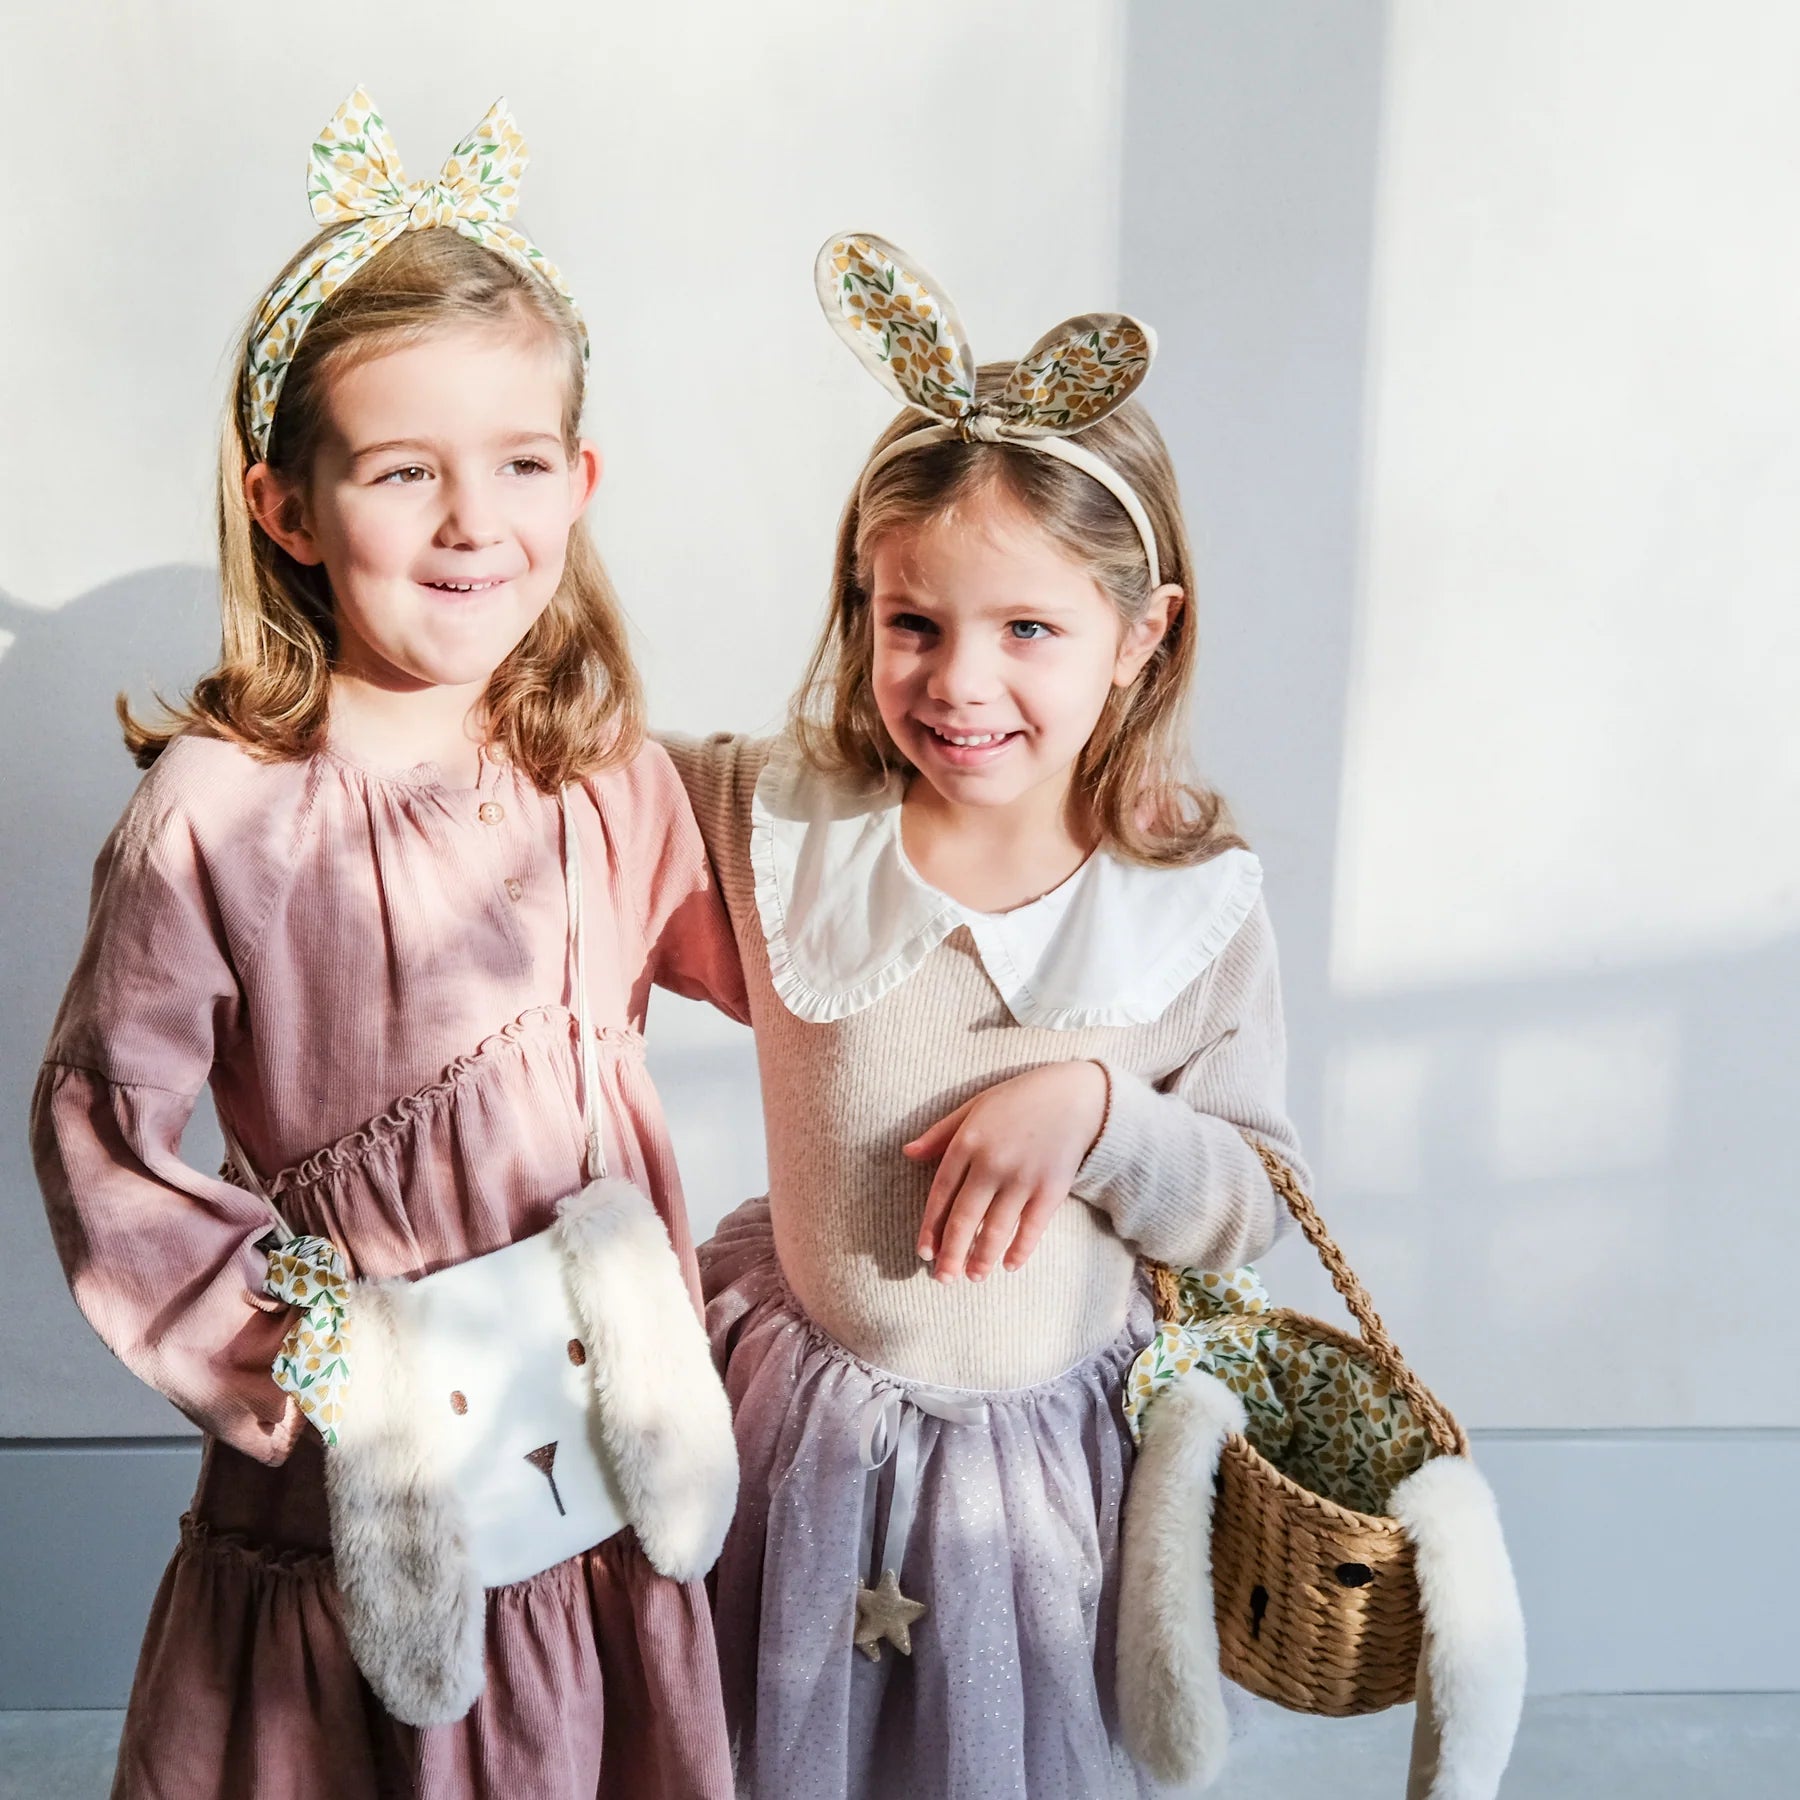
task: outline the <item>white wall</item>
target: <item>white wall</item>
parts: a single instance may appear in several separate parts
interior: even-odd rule
[[[595,528],[636,624],[656,720],[674,728],[754,728],[777,717],[822,606],[833,524],[861,454],[892,408],[817,316],[809,261],[826,234],[855,224],[916,247],[955,292],[979,354],[1026,347],[1053,318],[1115,299],[1122,10],[1116,0],[924,0],[845,7],[795,0],[648,7],[601,0],[496,8],[469,1],[288,5],[79,3],[7,12],[0,26],[0,96],[9,125],[9,269],[0,298],[0,842],[7,872],[1,975],[10,1031],[0,1057],[0,1164],[0,1436],[166,1432],[181,1422],[101,1351],[66,1298],[49,1246],[19,1123],[52,1012],[78,945],[89,865],[135,779],[110,719],[110,694],[196,674],[210,649],[208,466],[233,330],[310,225],[303,191],[307,144],[344,94],[360,80],[381,104],[411,173],[428,175],[498,92],[506,92],[534,151],[520,215],[583,299],[597,349],[589,423],[609,457]],[[674,1002],[657,1017],[657,1056],[701,1225],[756,1186],[761,1156],[748,1045]]]
[[[1315,1153],[1322,1207],[1405,1349],[1471,1425],[1490,1428],[1791,1427],[1796,1175],[1785,1143],[1798,1055],[1800,650],[1794,602],[1800,535],[1800,324],[1796,324],[1799,22],[1781,8],[1608,3],[1235,5],[1138,0],[1128,61],[1124,281],[1164,342],[1153,397],[1175,449],[1203,557],[1201,743],[1267,862],[1290,1004],[1293,1100]],[[1288,1246],[1268,1268],[1281,1291],[1335,1317],[1338,1306],[1303,1248]]]
[[[1800,958],[1769,861],[1794,853],[1794,291],[1793,250],[1795,24],[1779,8],[1281,0],[1132,0],[1128,45],[1122,291],[1163,334],[1151,398],[1174,450],[1202,560],[1200,744],[1263,856],[1284,958],[1292,1102],[1314,1158],[1323,1210],[1406,1351],[1469,1426],[1500,1500],[1527,1612],[1536,1692],[1789,1689],[1800,1685],[1800,1644],[1781,1605],[1800,1577],[1784,1516],[1800,1446],[1791,1389],[1795,1179],[1786,1146],[1794,1086]],[[1283,1299],[1342,1316],[1305,1247],[1290,1243],[1263,1270]],[[1599,705],[1610,730],[1584,739],[1583,711]]]
[[[504,87],[536,148],[523,217],[572,275],[604,346],[592,421],[611,458],[597,529],[637,620],[658,717],[674,727],[756,726],[774,717],[812,628],[843,487],[887,406],[814,315],[806,267],[818,239],[853,220],[916,246],[953,288],[981,353],[1023,345],[1061,312],[1119,299],[1156,322],[1165,348],[1148,396],[1171,435],[1202,547],[1206,647],[1199,738],[1266,858],[1288,982],[1296,1111],[1316,1150],[1324,1208],[1406,1349],[1475,1427],[1791,1426],[1792,1162],[1784,1147],[1796,1057],[1796,452],[1800,22],[1780,7],[1611,0],[1299,5],[1038,3],[521,8],[316,6],[298,33],[285,9],[208,4],[72,6],[6,20],[0,88],[19,140],[56,148],[9,196],[22,232],[0,313],[0,770],[0,843],[8,847],[0,1104],[16,1122],[78,936],[88,862],[132,781],[106,713],[111,690],[190,674],[208,649],[206,466],[233,324],[307,226],[300,181],[308,137],[354,80],[371,86],[415,171],[428,169]],[[0,1435],[155,1432],[175,1423],[95,1346],[60,1291],[18,1132],[0,1134]],[[655,1049],[702,1224],[757,1183],[749,1053],[694,1010],[660,1011]],[[1291,1248],[1268,1271],[1285,1293],[1329,1312],[1325,1285]]]
[[[1374,251],[1361,592],[1349,677],[1331,962],[1335,1014],[1324,1142],[1371,1279],[1424,1368],[1445,1371],[1472,1421],[1500,1426],[1792,1426],[1796,1224],[1791,1098],[1800,1057],[1800,612],[1800,231],[1800,14],[1752,0],[1510,0],[1507,5],[1402,3],[1390,9]]]
[[[981,354],[1023,346],[1060,313],[1117,300],[1156,322],[1164,345],[1148,396],[1173,445],[1202,555],[1200,745],[1265,858],[1288,984],[1294,1110],[1314,1152],[1324,1209],[1407,1351],[1469,1424],[1503,1501],[1534,1633],[1534,1680],[1546,1689],[1794,1686],[1795,1636],[1767,1599],[1800,1579],[1779,1513],[1800,1439],[1791,1384],[1795,1177],[1787,1147],[1799,1034],[1795,591],[1800,21],[1755,0],[1266,0],[942,0],[478,7],[468,1],[308,7],[87,2],[0,17],[14,235],[0,310],[0,975],[8,1019],[0,1077],[0,1437],[172,1432],[181,1422],[101,1352],[61,1292],[17,1121],[81,928],[88,864],[134,779],[109,723],[111,692],[190,676],[210,651],[208,450],[237,319],[307,227],[300,180],[309,135],[355,80],[378,97],[419,173],[505,88],[537,150],[523,217],[576,283],[605,347],[591,422],[611,458],[598,532],[635,615],[657,715],[673,727],[754,727],[774,717],[812,629],[842,491],[887,403],[815,317],[806,268],[817,240],[853,221],[915,246],[953,287]],[[0,1670],[0,1704],[117,1703],[135,1635],[191,1449],[16,1450],[0,1473],[46,1523],[0,1553],[0,1604],[37,1623]],[[700,1225],[757,1185],[760,1158],[749,1048],[699,1009],[658,1000],[652,1045]],[[1299,1248],[1267,1265],[1278,1292],[1329,1314],[1336,1304]],[[1718,1579],[1716,1520],[1763,1581]]]

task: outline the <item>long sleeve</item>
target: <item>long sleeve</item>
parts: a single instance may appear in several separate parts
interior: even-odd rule
[[[692,813],[710,859],[721,872],[744,861],[745,814],[747,798],[767,746],[732,734],[717,733],[700,740],[669,735],[660,741],[687,794]]]
[[[623,789],[616,805],[608,803],[608,789],[600,789],[609,832],[618,836],[621,863],[639,886],[634,898],[643,927],[651,979],[657,985],[688,998],[708,1002],[741,1023],[748,1020],[748,1004],[739,952],[713,868],[681,780],[665,749],[652,741],[617,778]]]
[[[239,1029],[240,993],[199,851],[177,816],[146,825],[135,807],[103,850],[97,866],[87,937],[36,1086],[31,1122],[34,1157],[55,1244],[76,1301],[99,1335],[124,1363],[201,1427],[267,1464],[284,1461],[303,1424],[298,1408],[274,1383],[269,1368],[289,1317],[261,1294],[267,1256],[255,1246],[271,1225],[267,1209],[254,1194],[192,1168],[180,1155],[183,1132],[224,1040]]]
[[[1285,1045],[1275,939],[1261,900],[1207,974],[1207,1003],[1196,1051],[1173,1075],[1155,1085],[1102,1057],[1110,1088],[1106,1123],[1074,1183],[1074,1194],[1108,1214],[1120,1237],[1150,1257],[1178,1264],[1221,1269],[1239,1266],[1265,1253],[1279,1233],[1285,1217],[1261,1161],[1242,1134],[1250,1132],[1290,1165],[1304,1186],[1307,1180],[1295,1131],[1285,1112]]]

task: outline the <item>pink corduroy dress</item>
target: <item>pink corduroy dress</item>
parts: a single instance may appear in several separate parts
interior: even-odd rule
[[[52,1230],[76,1299],[108,1346],[206,1432],[200,1487],[156,1597],[124,1727],[115,1794],[187,1800],[449,1800],[706,1800],[732,1791],[712,1632],[703,1589],[659,1577],[629,1534],[489,1596],[485,1693],[461,1723],[418,1731],[389,1719],[350,1661],[332,1575],[319,1439],[269,1373],[290,1312],[262,1295],[269,1213],[251,1193],[182,1160],[182,1129],[206,1083],[293,1229],[332,1238],[357,1277],[416,1275],[501,1247],[550,1224],[557,1200],[581,1185],[583,1140],[559,806],[507,765],[485,760],[476,789],[449,788],[433,766],[379,773],[330,754],[266,764],[223,742],[188,736],[155,763],[99,857],[87,940],[56,1024],[33,1104],[33,1140]],[[746,1014],[737,955],[684,793],[663,751],[651,745],[574,796],[609,1164],[650,1194],[697,1294],[693,1247],[661,1107],[644,1067],[642,1029],[653,983]]]

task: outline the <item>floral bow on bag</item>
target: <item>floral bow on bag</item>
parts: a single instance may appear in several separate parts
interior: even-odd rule
[[[348,1318],[349,1281],[338,1248],[324,1238],[300,1235],[270,1253],[265,1292],[299,1309],[271,1368],[277,1385],[294,1397],[303,1415],[317,1428],[327,1446],[336,1448],[350,1376]]]

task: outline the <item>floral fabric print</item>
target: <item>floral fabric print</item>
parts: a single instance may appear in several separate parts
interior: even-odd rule
[[[300,1309],[271,1367],[276,1384],[295,1398],[304,1416],[313,1423],[328,1446],[336,1447],[350,1375],[348,1313],[349,1282],[337,1247],[324,1238],[301,1236],[271,1253],[264,1291]]]
[[[900,251],[880,238],[858,235],[834,239],[821,251],[816,280],[828,314],[865,363],[899,398],[945,421],[953,422],[974,409],[975,361],[955,312],[923,270],[905,268]]]
[[[338,109],[312,146],[308,169],[308,198],[315,218],[321,225],[343,225],[272,287],[259,310],[248,344],[243,423],[258,453],[265,454],[283,381],[304,332],[317,308],[382,249],[405,231],[447,226],[531,270],[568,303],[580,322],[579,310],[561,272],[510,221],[516,209],[519,184],[530,159],[527,145],[503,100],[496,101],[477,127],[457,145],[432,183],[408,182],[386,124],[360,86]]]
[[[1431,1456],[1430,1436],[1382,1372],[1334,1343],[1315,1339],[1288,1315],[1275,1311],[1252,1269],[1220,1273],[1180,1269],[1178,1318],[1159,1323],[1155,1337],[1133,1364],[1126,1381],[1124,1410],[1134,1438],[1140,1437],[1146,1412],[1163,1389],[1196,1367],[1218,1377],[1243,1400],[1251,1446],[1292,1479],[1337,1504],[1374,1515],[1385,1514],[1393,1488]]]
[[[871,234],[843,234],[826,242],[814,268],[817,290],[828,319],[869,369],[897,397],[938,420],[982,437],[1073,435],[1113,411],[1142,384],[1154,353],[1154,337],[1147,326],[1123,314],[1097,313],[1071,318],[1049,331],[1011,373],[999,400],[979,403],[975,397],[976,361],[955,310],[936,282],[905,252]]]
[[[1123,315],[1091,315],[1065,322],[1040,340],[1009,376],[1000,406],[1016,424],[1071,434],[1105,416],[1138,388],[1148,373],[1155,343],[1148,327]]]

